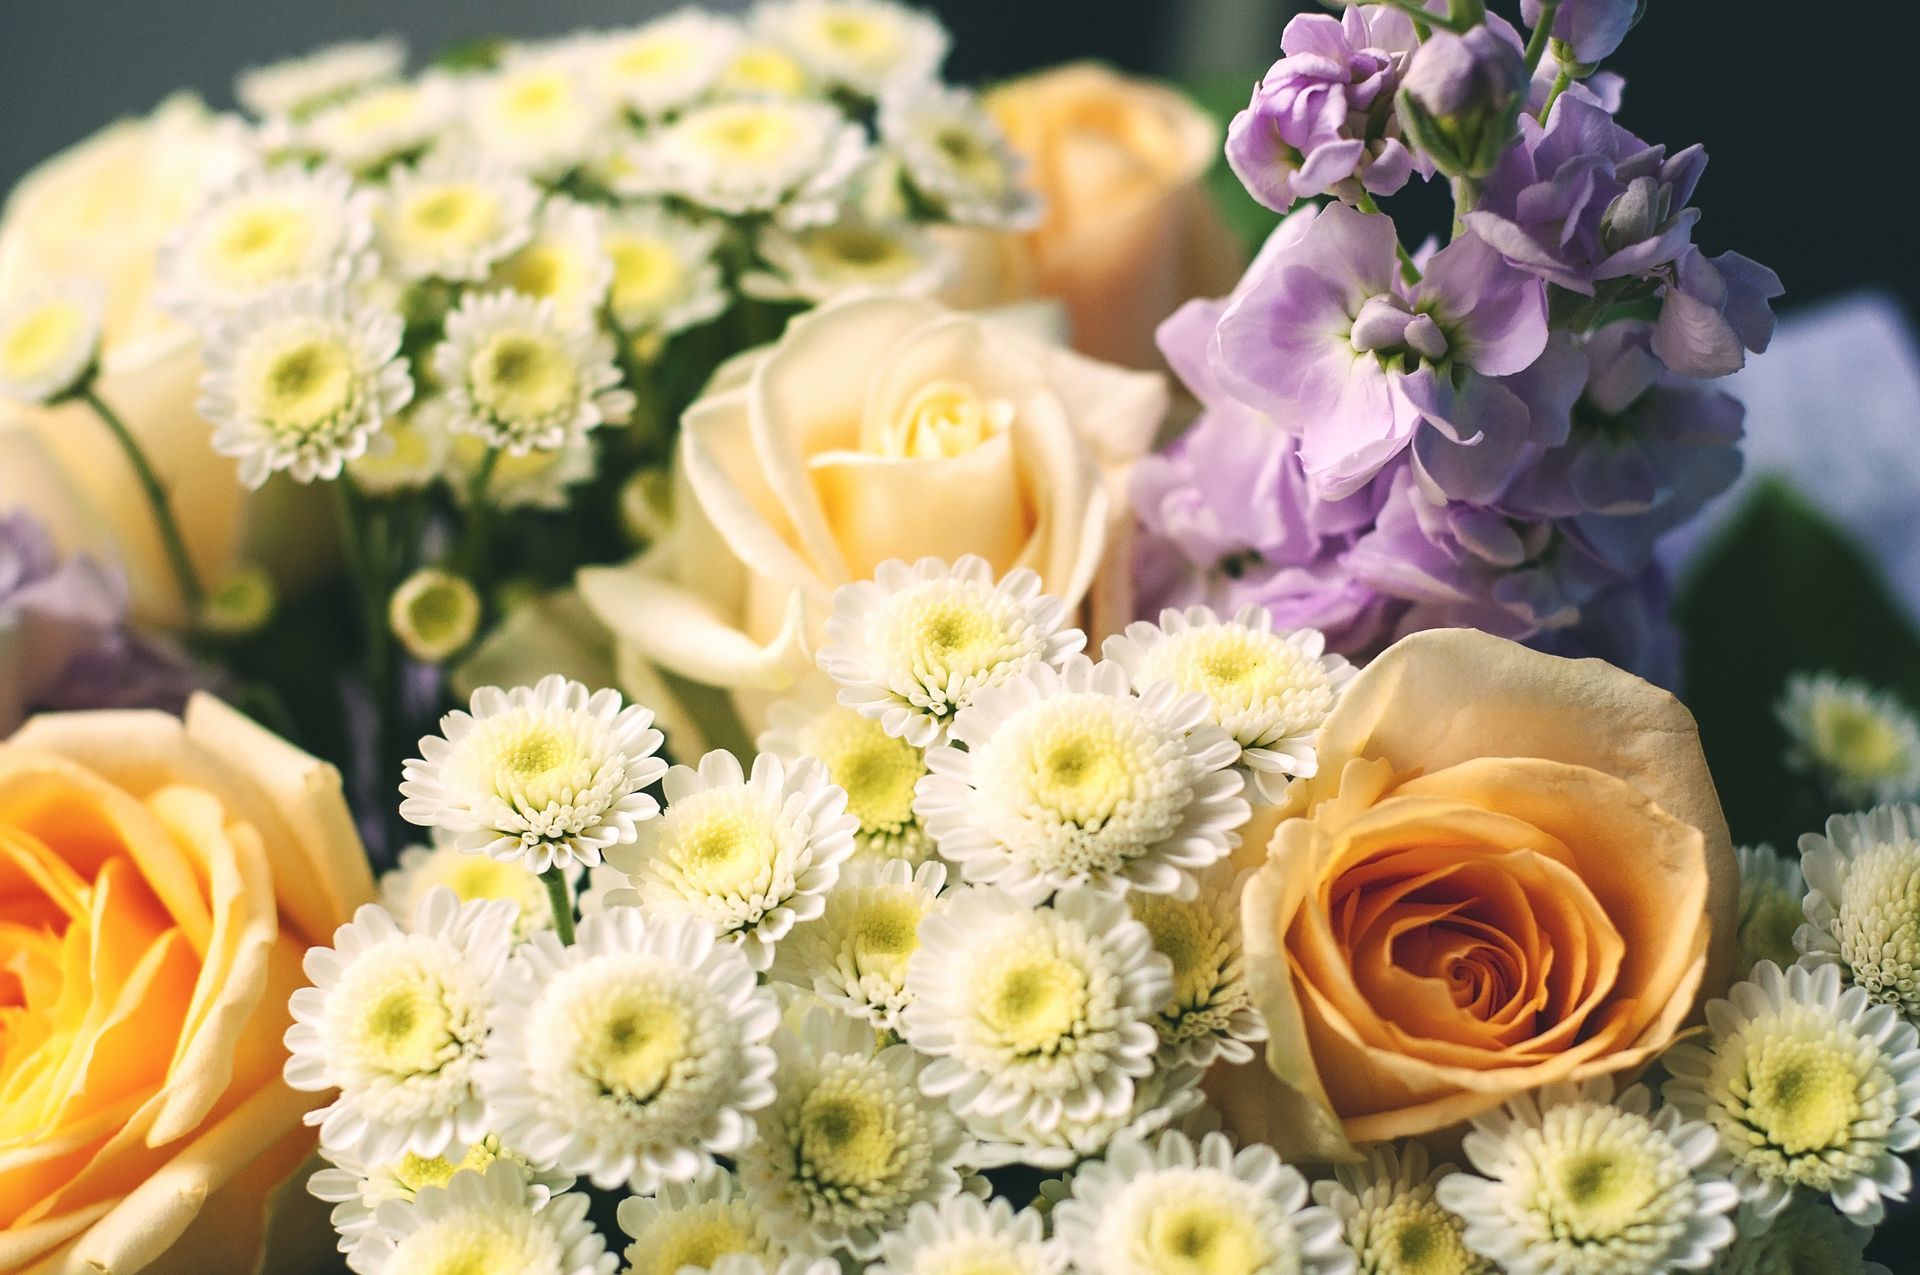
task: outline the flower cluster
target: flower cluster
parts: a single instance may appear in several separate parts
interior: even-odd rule
[[[1694,243],[1692,196],[1706,158],[1698,146],[1671,155],[1629,133],[1611,115],[1618,84],[1593,66],[1633,20],[1632,3],[1548,5],[1553,30],[1528,39],[1475,4],[1436,18],[1400,4],[1349,4],[1342,17],[1307,14],[1288,24],[1279,60],[1229,130],[1228,158],[1251,194],[1287,216],[1229,298],[1191,303],[1161,328],[1161,347],[1204,410],[1194,427],[1135,475],[1134,505],[1145,532],[1135,565],[1147,605],[1263,606],[1282,624],[1322,628],[1343,651],[1367,653],[1417,628],[1466,625],[1671,678],[1674,660],[1654,542],[1730,484],[1739,470],[1740,404],[1709,384],[1767,345],[1777,278],[1736,253],[1708,259]],[[1376,201],[1416,177],[1453,179],[1455,235],[1412,251]]]

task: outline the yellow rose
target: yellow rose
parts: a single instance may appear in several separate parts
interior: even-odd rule
[[[311,1153],[314,1137],[301,1121],[313,1099],[288,1088],[281,1078],[288,997],[302,982],[301,957],[373,893],[373,883],[334,771],[204,695],[180,719],[145,711],[37,717],[0,746],[0,1269],[12,1272],[251,1271],[258,1261],[268,1194]]]
[[[810,668],[837,586],[866,578],[886,559],[982,555],[1000,573],[1021,565],[1037,571],[1049,591],[1077,604],[1092,584],[1124,506],[1124,474],[1149,446],[1167,406],[1162,378],[1100,364],[1042,341],[1011,322],[955,312],[925,300],[868,296],[825,307],[793,321],[780,342],[730,363],[684,418],[677,465],[674,526],[663,539],[627,567],[583,570],[580,592],[621,643],[623,663],[655,665],[681,678],[745,694],[782,692]]]
[[[1125,77],[1099,65],[1077,63],[1011,82],[987,95],[986,105],[1030,164],[1029,177],[1046,200],[1043,222],[1026,236],[1004,238],[997,255],[977,245],[968,262],[975,279],[1000,279],[1001,297],[977,296],[970,301],[1006,300],[1031,290],[1063,300],[1069,312],[1075,346],[1093,356],[1137,367],[1160,366],[1152,337],[1159,323],[1192,296],[1215,296],[1230,291],[1246,262],[1241,247],[1206,193],[1203,178],[1221,155],[1222,132],[1218,123],[1170,87]]]
[[[1267,1060],[1216,1077],[1211,1085],[1235,1131],[1303,1161],[1351,1158],[1353,1144],[1434,1133],[1539,1085],[1638,1069],[1660,1053],[1707,995],[1720,994],[1737,953],[1737,862],[1690,714],[1670,695],[1600,661],[1565,661],[1477,632],[1446,629],[1408,637],[1358,675],[1318,736],[1319,775],[1292,788],[1241,904],[1250,987],[1271,1031]]]

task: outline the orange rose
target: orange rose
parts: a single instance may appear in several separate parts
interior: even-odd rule
[[[0,1270],[12,1272],[179,1270],[211,1275],[254,1270],[259,1261],[267,1197],[311,1152],[314,1137],[301,1121],[312,1100],[281,1080],[288,997],[302,983],[302,954],[372,896],[371,878],[334,772],[204,695],[191,703],[184,721],[156,712],[110,712],[40,717],[0,745]]]
[[[1646,1065],[1732,972],[1737,942],[1737,863],[1690,715],[1672,696],[1604,663],[1553,658],[1478,632],[1447,630],[1413,635],[1390,648],[1358,676],[1319,734],[1319,775],[1291,789],[1241,907],[1250,984],[1271,1031],[1267,1062],[1231,1072],[1215,1088],[1233,1128],[1303,1161],[1350,1158],[1356,1143],[1433,1133],[1547,1082],[1578,1080]]]

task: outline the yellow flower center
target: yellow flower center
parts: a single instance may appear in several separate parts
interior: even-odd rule
[[[798,1135],[797,1158],[812,1178],[823,1183],[866,1184],[884,1176],[893,1157],[897,1138],[889,1110],[872,1095],[850,1086],[830,1085],[808,1095],[801,1105],[796,1122]]]
[[[777,844],[767,820],[756,811],[726,806],[702,810],[683,807],[679,817],[667,816],[674,824],[667,833],[666,858],[689,884],[703,893],[725,895],[750,892],[765,879],[777,854]]]
[[[1436,1206],[1431,1205],[1419,1212],[1410,1212],[1394,1220],[1379,1237],[1376,1248],[1389,1258],[1378,1269],[1400,1275],[1477,1275],[1492,1269],[1465,1248],[1458,1225],[1449,1222]]]
[[[681,291],[686,273],[677,256],[669,246],[654,238],[628,232],[617,232],[606,236],[605,247],[613,266],[611,303],[616,315],[629,316],[646,314],[657,309]]]
[[[564,249],[552,244],[534,243],[518,252],[500,267],[497,279],[506,286],[527,295],[541,299],[556,298],[563,292],[567,281],[574,272],[569,256]]]
[[[1009,1049],[1024,1055],[1053,1052],[1085,1015],[1089,990],[1084,972],[1071,962],[1049,954],[1016,957],[988,974],[981,997],[981,1018]]]
[[[570,103],[571,88],[564,74],[558,71],[523,74],[508,86],[500,98],[503,111],[508,117],[520,117],[521,123],[538,122],[538,117],[556,114]]]
[[[859,13],[842,11],[825,14],[819,20],[817,32],[826,44],[865,60],[878,60],[891,54],[895,47],[894,34],[887,24]]]
[[[547,420],[570,412],[579,398],[574,364],[563,344],[549,334],[534,332],[501,332],[482,344],[472,357],[468,369],[471,392],[478,403],[498,419],[509,422]]]
[[[1577,1237],[1611,1237],[1623,1234],[1648,1208],[1661,1188],[1655,1169],[1640,1156],[1621,1149],[1592,1149],[1569,1155],[1557,1166],[1559,1224]]]
[[[478,245],[498,230],[502,209],[498,198],[482,187],[475,185],[449,184],[427,187],[411,193],[396,211],[402,236],[412,241],[470,248]]]
[[[394,1176],[406,1190],[416,1192],[425,1187],[444,1187],[458,1171],[482,1171],[499,1157],[497,1147],[483,1140],[473,1144],[457,1162],[443,1157],[423,1157],[409,1152],[392,1171]]]
[[[892,458],[949,458],[965,455],[1010,428],[1015,410],[1008,401],[984,399],[975,386],[964,382],[941,380],[924,385],[908,401],[904,408],[881,428],[879,437],[869,449]]]
[[[1008,177],[1007,170],[994,150],[975,132],[955,125],[940,129],[933,138],[934,146],[953,169],[974,186],[993,191],[1004,187]]]
[[[896,893],[869,897],[851,919],[849,945],[856,973],[861,976],[878,975],[896,983],[901,982],[908,959],[919,946],[918,929],[922,910],[911,897]]]
[[[676,1218],[664,1226],[651,1227],[652,1231],[668,1230],[665,1236],[649,1233],[628,1248],[629,1275],[673,1275],[688,1267],[706,1270],[717,1264],[721,1258],[739,1254],[773,1256],[769,1248],[726,1203],[713,1202],[700,1206],[689,1218]]]
[[[576,1068],[612,1095],[641,1104],[651,1099],[671,1078],[675,1065],[686,1057],[695,1026],[686,1006],[652,988],[627,986],[582,1004],[576,1024],[581,1043]]]
[[[1823,699],[1813,709],[1813,733],[1817,748],[1834,769],[1848,776],[1873,778],[1900,774],[1909,763],[1905,742],[1896,727],[1867,705],[1836,696]]]
[[[1144,1243],[1154,1275],[1253,1275],[1263,1265],[1265,1245],[1251,1220],[1226,1204],[1188,1197],[1152,1208],[1143,1228]]]
[[[1172,962],[1174,977],[1174,991],[1167,1008],[1176,1013],[1204,1007],[1212,1001],[1221,980],[1221,966],[1225,951],[1225,940],[1205,902],[1179,900],[1170,895],[1148,894],[1130,891],[1128,899],[1133,916],[1147,926],[1156,950]]]
[[[484,855],[461,854],[440,880],[463,901],[510,899],[518,902],[530,897],[529,871],[516,862],[496,860]]]
[[[917,259],[898,236],[881,229],[855,224],[844,224],[812,230],[804,238],[804,249],[821,273],[829,278],[875,282],[891,281],[907,276],[918,265]]]
[[[822,761],[832,782],[846,790],[849,811],[859,822],[863,832],[897,832],[915,822],[912,806],[916,783],[926,772],[922,751],[904,740],[888,735],[879,722],[848,710],[834,709],[826,713],[805,742],[806,751]]]
[[[752,163],[782,156],[795,141],[797,132],[792,116],[778,108],[752,103],[735,103],[711,109],[699,118],[693,128],[694,137],[703,145],[728,160]]]
[[[433,983],[402,974],[367,997],[355,1031],[361,1054],[374,1066],[395,1077],[406,1077],[438,1071],[450,1049],[457,1048],[452,1015]]]
[[[1033,772],[1029,781],[1029,796],[1061,822],[1084,828],[1100,827],[1115,816],[1135,791],[1136,776],[1123,743],[1104,714],[1089,713],[1044,732],[1033,754]]]
[[[1150,650],[1142,670],[1151,678],[1168,680],[1183,692],[1200,692],[1214,704],[1217,716],[1228,729],[1243,734],[1291,734],[1317,726],[1335,701],[1326,671],[1317,660],[1306,657],[1278,635],[1232,626],[1197,628],[1169,636]]]
[[[70,355],[76,343],[86,338],[88,317],[79,305],[65,299],[56,299],[42,304],[24,316],[0,337],[0,374],[9,379],[28,380],[45,375],[55,361]]]
[[[420,101],[417,91],[412,86],[394,86],[370,91],[344,106],[338,119],[348,134],[376,132],[406,121],[418,113]]]
[[[463,1212],[409,1234],[396,1248],[384,1269],[396,1275],[558,1275],[560,1268],[554,1246],[542,1233],[519,1233],[502,1223],[474,1213]]]
[[[611,61],[611,68],[617,75],[638,78],[650,77],[676,69],[699,56],[700,49],[696,42],[683,36],[656,35],[629,41]]]
[[[740,50],[720,77],[720,87],[729,92],[757,92],[782,96],[791,96],[804,91],[807,82],[805,71],[797,61],[782,50],[767,45],[752,45]]]
[[[260,368],[256,389],[259,415],[281,429],[296,433],[307,433],[323,427],[351,408],[357,396],[357,381],[352,353],[338,340],[317,336],[297,339],[271,354]]]
[[[314,240],[314,228],[300,207],[273,201],[262,201],[229,209],[213,230],[208,245],[207,266],[228,285],[255,287],[301,273]]]
[[[1763,1137],[1790,1156],[1847,1146],[1852,1125],[1861,1113],[1858,1078],[1846,1059],[1819,1041],[1795,1038],[1775,1041],[1749,1059],[1750,1090],[1749,1107]]]

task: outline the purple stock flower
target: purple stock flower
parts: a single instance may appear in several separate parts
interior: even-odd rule
[[[1410,60],[1396,103],[1402,126],[1410,141],[1440,170],[1452,176],[1482,176],[1492,168],[1511,139],[1516,119],[1530,89],[1530,77],[1518,41],[1504,22],[1497,27],[1488,22],[1460,35],[1438,30],[1422,43]]]
[[[1399,135],[1393,107],[1402,64],[1416,42],[1410,18],[1384,6],[1351,5],[1339,19],[1323,14],[1300,15],[1290,20],[1281,38],[1284,55],[1255,88],[1250,104],[1232,119],[1225,144],[1228,163],[1257,201],[1285,213],[1297,200],[1332,193],[1352,200],[1361,190],[1378,195],[1392,194],[1407,182],[1415,162]]]
[[[1776,272],[1739,254],[1730,252],[1709,260],[1692,247],[1675,262],[1661,291],[1661,310],[1651,348],[1676,372],[1695,377],[1719,377],[1741,369],[1747,352],[1760,353],[1770,344],[1775,321],[1769,302],[1785,290]]]
[[[1632,26],[1639,21],[1646,0],[1563,0],[1554,20],[1551,36],[1569,46],[1574,61],[1581,66],[1591,66],[1611,55],[1619,46]],[[1539,23],[1542,7],[1541,0],[1521,0],[1521,18],[1531,29]]]

